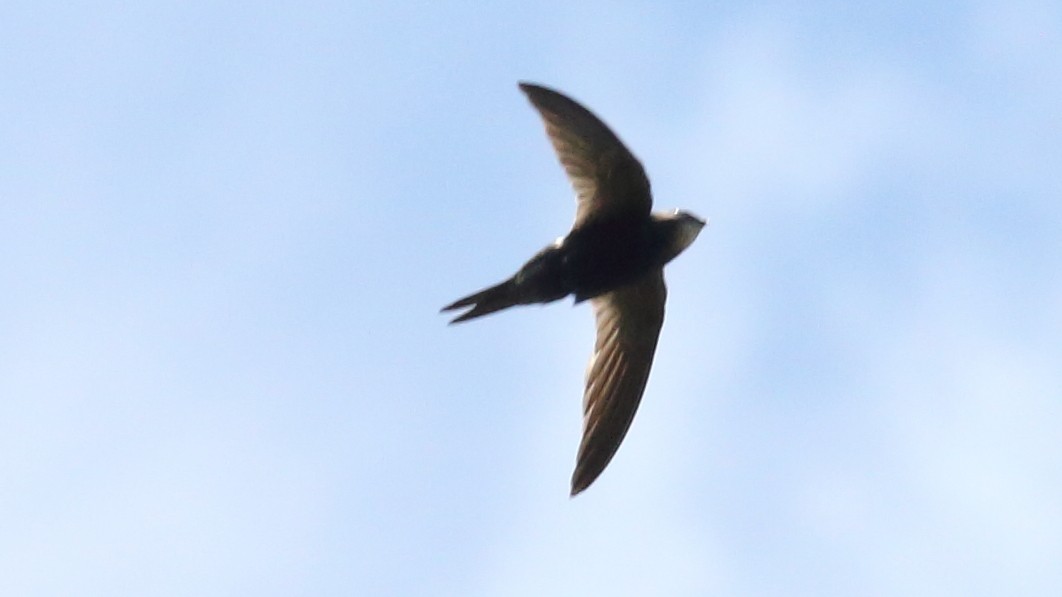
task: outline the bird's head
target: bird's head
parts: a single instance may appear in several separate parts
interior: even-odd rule
[[[691,245],[697,237],[707,222],[686,211],[677,209],[670,212],[653,214],[653,219],[663,232],[664,245],[663,252],[664,263],[667,263]]]
[[[681,248],[680,251],[685,249],[694,241],[708,221],[701,219],[689,212],[677,209],[673,211],[673,218],[677,221],[678,227],[678,242]]]

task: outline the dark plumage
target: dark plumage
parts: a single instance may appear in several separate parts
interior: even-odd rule
[[[537,253],[510,279],[445,306],[442,311],[470,308],[450,323],[466,321],[516,305],[548,303],[573,294],[576,304],[590,298],[595,313],[597,333],[594,353],[587,369],[584,402],[584,430],[570,487],[573,496],[585,489],[599,476],[614,455],[632,422],[646,384],[664,316],[666,293],[662,267],[690,245],[706,223],[687,212],[653,213],[649,181],[640,163],[606,125],[581,105],[552,89],[521,82],[520,87],[543,118],[549,138],[577,194],[577,213],[570,234]]]

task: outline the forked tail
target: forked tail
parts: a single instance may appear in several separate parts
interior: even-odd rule
[[[483,290],[461,299],[443,308],[442,312],[458,310],[472,305],[470,310],[452,320],[451,324],[462,322],[479,317],[516,305],[520,302],[515,291],[516,283],[511,279]]]

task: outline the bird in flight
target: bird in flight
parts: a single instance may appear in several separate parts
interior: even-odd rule
[[[463,322],[517,305],[549,303],[573,294],[575,304],[590,299],[596,321],[596,345],[586,372],[583,433],[571,482],[572,497],[586,489],[602,472],[613,457],[630,426],[646,386],[664,316],[666,292],[662,268],[695,240],[706,222],[683,210],[653,214],[650,184],[642,165],[605,123],[580,104],[558,92],[538,85],[523,83],[518,84],[544,121],[546,132],[576,194],[577,206],[574,223],[568,235],[538,252],[509,279],[449,304],[442,311],[466,310],[449,323]]]

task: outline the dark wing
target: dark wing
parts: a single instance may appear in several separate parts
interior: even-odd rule
[[[646,385],[664,316],[666,290],[662,269],[649,273],[638,282],[593,299],[597,330],[595,350],[588,366],[584,399],[584,431],[572,480],[571,495],[576,495],[590,485],[606,467],[619,447],[633,419]]]
[[[520,89],[526,94],[543,119],[548,136],[577,194],[577,209],[574,228],[590,219],[619,213],[648,216],[651,209],[650,185],[642,165],[607,126],[587,109],[571,99],[553,90],[527,83],[520,83]]]

